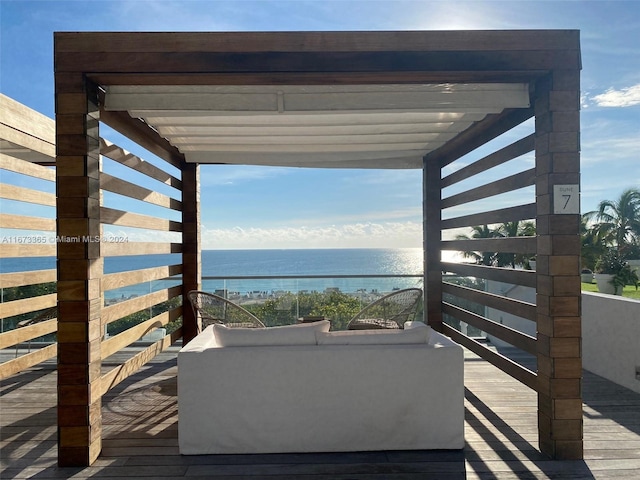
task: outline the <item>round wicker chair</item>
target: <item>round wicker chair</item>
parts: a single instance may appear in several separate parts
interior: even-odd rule
[[[256,316],[237,304],[223,297],[211,293],[195,290],[188,292],[188,297],[196,317],[200,316],[202,325],[201,330],[207,326],[214,323],[223,324],[229,327],[259,328],[265,326]]]
[[[409,288],[396,291],[384,296],[368,305],[352,318],[347,326],[347,330],[374,329],[403,329],[405,322],[413,320],[416,314],[422,295],[422,290],[418,288]]]

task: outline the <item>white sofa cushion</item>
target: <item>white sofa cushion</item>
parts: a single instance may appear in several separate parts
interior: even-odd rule
[[[203,349],[190,349],[195,339],[181,350],[178,356],[179,449],[181,454],[232,454],[294,452],[334,452],[439,449],[460,449],[464,447],[464,363],[462,347],[433,330],[429,344],[407,345],[294,345],[278,347],[261,346],[221,349],[213,340],[213,330],[205,330],[202,335],[211,339],[202,342],[211,346]],[[438,368],[424,368],[433,364]]]
[[[406,344],[423,344],[428,343],[430,335],[431,328],[422,323],[422,327],[415,325],[408,329],[400,330],[357,330],[326,332],[316,332],[316,337],[318,345],[383,345]]]
[[[431,327],[428,326],[428,325],[421,321],[409,321],[404,323],[404,329],[406,330],[414,328],[428,328],[430,332]]]
[[[221,324],[213,324],[213,330],[217,344],[223,347],[246,346],[274,346],[297,345],[316,345],[316,332],[328,332],[330,327],[330,323],[327,319],[322,321],[302,324],[260,328],[230,328]]]

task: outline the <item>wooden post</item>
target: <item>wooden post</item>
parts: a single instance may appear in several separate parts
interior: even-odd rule
[[[56,168],[57,216],[58,372],[58,462],[60,466],[88,466],[97,458],[101,450],[102,423],[101,418],[101,283],[103,264],[100,251],[99,124],[99,111],[96,91],[78,74],[66,74],[57,72],[56,77]]]
[[[187,297],[188,291],[201,289],[201,240],[200,217],[199,172],[199,166],[195,164],[183,163],[182,172],[183,240],[183,330],[183,340],[185,344],[195,337],[199,330],[198,319],[194,314]]]
[[[555,70],[537,85],[535,106],[536,126],[536,148],[537,262],[538,395],[539,443],[541,451],[556,459],[581,459],[583,455],[583,430],[581,384],[582,371],[581,348],[580,222],[579,198],[569,197],[578,193],[580,168],[579,149],[579,70]]]
[[[423,213],[424,219],[423,223],[424,263],[424,312],[428,324],[438,331],[442,331],[442,282],[441,259],[441,241],[442,229],[441,221],[442,217],[441,206],[441,168],[439,163],[432,160],[423,159]]]

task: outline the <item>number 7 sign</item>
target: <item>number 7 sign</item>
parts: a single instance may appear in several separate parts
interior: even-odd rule
[[[554,204],[554,214],[580,214],[580,204],[579,185],[554,185],[553,206]]]

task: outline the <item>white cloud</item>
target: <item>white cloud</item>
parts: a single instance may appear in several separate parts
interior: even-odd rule
[[[590,107],[590,102],[589,104],[590,97],[589,92],[582,92],[580,96],[580,103],[581,109],[586,109]]]
[[[203,249],[243,249],[266,248],[393,248],[420,247],[422,243],[422,224],[414,222],[369,222],[343,225],[336,225],[312,227],[249,228],[209,229],[203,226],[202,233]]]
[[[640,84],[637,84],[630,87],[624,88],[617,90],[613,88],[608,89],[605,93],[594,96],[593,99],[598,106],[607,107],[626,107],[640,105]]]

